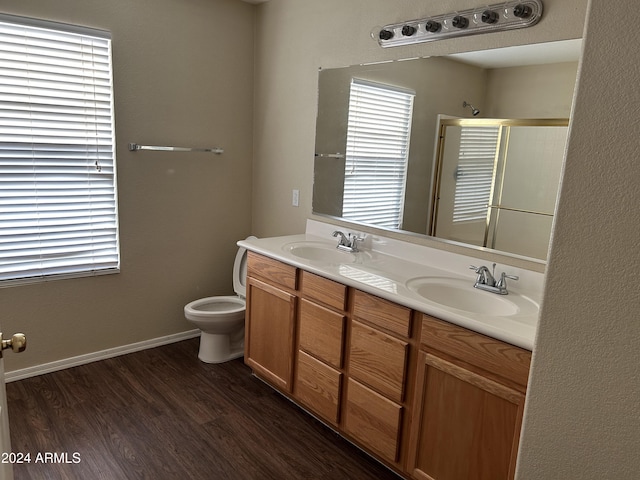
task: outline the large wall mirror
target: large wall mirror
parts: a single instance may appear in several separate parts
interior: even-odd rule
[[[436,57],[422,58],[320,70],[313,190],[313,213],[384,229],[429,236],[545,262],[564,152],[581,45],[580,39]]]

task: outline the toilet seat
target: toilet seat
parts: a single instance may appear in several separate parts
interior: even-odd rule
[[[195,317],[199,317],[204,319],[209,318],[218,314],[232,314],[242,312],[244,312],[246,304],[244,299],[239,296],[215,296],[213,297],[208,297],[196,300],[191,302],[185,306],[185,313]]]
[[[233,284],[234,290],[239,297],[246,298],[246,286],[247,264],[247,250],[243,247],[239,247],[235,258],[233,270]],[[254,239],[257,237],[251,236],[246,239]]]

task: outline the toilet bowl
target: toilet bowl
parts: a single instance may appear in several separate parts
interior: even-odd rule
[[[185,316],[188,321],[201,330],[198,358],[202,361],[208,363],[222,363],[243,356],[244,352],[244,331],[246,283],[246,249],[240,248],[236,255],[233,271],[233,278],[234,290],[238,296],[216,296],[199,299],[189,303],[184,308]]]

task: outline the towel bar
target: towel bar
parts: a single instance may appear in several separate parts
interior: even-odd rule
[[[191,152],[200,152],[213,153],[218,155],[223,153],[225,151],[223,149],[218,147],[208,148],[194,148],[186,147],[164,146],[159,146],[141,145],[134,143],[129,143],[128,147],[130,151],[144,150],[161,151]]]

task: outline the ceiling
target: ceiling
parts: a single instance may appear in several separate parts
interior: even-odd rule
[[[582,39],[575,39],[552,42],[517,46],[447,55],[448,57],[456,59],[462,62],[485,68],[500,68],[520,66],[578,61],[581,55]]]

